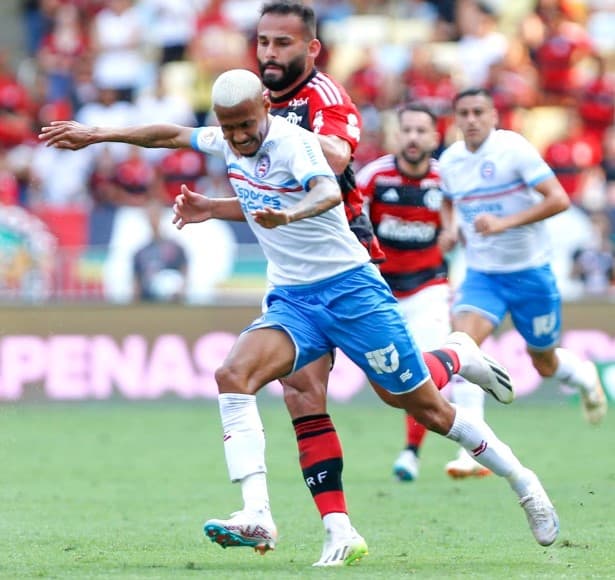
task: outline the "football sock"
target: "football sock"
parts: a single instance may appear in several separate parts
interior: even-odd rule
[[[510,448],[500,440],[486,423],[481,419],[474,417],[465,409],[455,406],[456,413],[453,425],[446,437],[457,442],[468,451],[474,459],[498,475],[508,478],[521,472],[523,467]]]
[[[300,464],[305,482],[312,495],[317,508],[322,518],[328,513],[347,513],[346,503],[342,483],[343,459],[341,443],[329,414],[317,414],[303,417],[293,420],[293,424],[297,440]]]
[[[413,451],[418,456],[420,447],[426,434],[427,430],[424,426],[416,421],[412,415],[406,413],[405,417],[406,427],[406,449]]]
[[[322,519],[325,529],[330,531],[332,535],[348,535],[351,531],[351,524],[348,515],[345,513],[332,512],[324,515]]]
[[[567,349],[561,348],[557,348],[555,352],[558,362],[558,366],[553,376],[560,381],[585,392],[589,392],[595,388],[595,374],[592,372],[588,372],[588,365],[573,352]]]
[[[451,387],[452,399],[457,406],[462,408],[469,412],[474,416],[482,420],[484,417],[484,404],[485,392],[479,386],[472,383],[457,374],[451,380]]]
[[[458,372],[460,368],[459,359],[457,353],[450,349],[441,349],[422,353],[425,362],[427,366],[433,381],[439,390],[445,387],[451,379],[452,375]]]
[[[240,481],[242,486],[242,495],[246,504],[245,508],[257,511],[263,509],[269,509],[269,500],[266,482],[265,447],[265,439],[263,427],[254,395],[223,393],[218,396],[219,407],[224,437],[224,449],[229,476],[232,482]]]

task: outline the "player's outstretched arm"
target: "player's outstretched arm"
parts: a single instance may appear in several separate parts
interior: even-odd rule
[[[321,214],[341,203],[342,197],[338,183],[335,179],[324,176],[316,176],[309,181],[309,193],[298,203],[284,210],[277,210],[269,208],[253,211],[252,215],[257,223],[263,227],[270,229]]]
[[[172,222],[178,229],[182,229],[187,223],[198,223],[206,221],[210,219],[220,219],[230,221],[243,221],[245,218],[238,200],[236,197],[224,198],[211,198],[191,190],[183,183],[181,187],[181,192],[176,198],[173,208],[174,214]]]
[[[155,124],[120,128],[89,126],[73,121],[55,121],[42,128],[39,137],[46,145],[62,149],[78,150],[96,143],[109,142],[123,142],[147,148],[187,148],[191,147],[190,138],[194,128],[171,124]]]

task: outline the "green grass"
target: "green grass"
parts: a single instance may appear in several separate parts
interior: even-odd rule
[[[342,569],[313,569],[310,564],[318,558],[323,537],[322,526],[298,471],[293,433],[281,401],[266,401],[261,408],[267,432],[272,505],[281,536],[277,550],[262,557],[247,549],[222,549],[202,537],[201,523],[209,517],[222,517],[240,507],[240,487],[227,483],[217,406],[212,402],[0,406],[0,578],[280,578],[487,578],[612,578],[615,573],[615,466],[613,450],[615,423],[611,415],[599,429],[583,424],[578,408],[566,403],[548,405],[519,402],[511,407],[488,406],[489,422],[522,460],[540,474],[560,514],[562,533],[554,546],[544,549],[534,542],[524,516],[507,484],[498,478],[457,482],[445,478],[442,465],[456,453],[453,443],[431,435],[424,448],[421,477],[415,484],[394,482],[389,470],[402,442],[403,428],[401,414],[374,401],[331,408],[346,450],[345,484],[354,524],[369,542],[370,555],[356,566]]]

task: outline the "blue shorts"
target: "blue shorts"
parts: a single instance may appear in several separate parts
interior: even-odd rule
[[[486,273],[468,269],[464,280],[456,293],[452,308],[453,315],[466,311],[476,312],[491,321],[497,328],[509,311],[514,326],[522,336],[530,349],[538,351],[548,350],[559,343],[561,332],[561,299],[551,267],[547,265],[542,267],[510,273]]]
[[[369,378],[390,392],[398,394],[413,390],[425,382],[429,375],[421,353],[412,338],[400,309],[387,284],[373,265],[367,264],[320,282],[298,286],[279,286],[272,289],[266,297],[267,308],[263,315],[251,324],[244,332],[260,328],[272,327],[284,330],[295,344],[296,354],[293,372],[338,347],[365,372]]]

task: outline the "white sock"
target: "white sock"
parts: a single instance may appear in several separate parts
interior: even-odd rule
[[[346,536],[350,534],[351,526],[349,516],[345,513],[335,512],[324,515],[322,519],[325,529],[330,531],[332,535],[342,535]]]
[[[263,509],[269,509],[269,500],[266,482],[265,445],[265,437],[262,423],[258,410],[255,395],[249,395],[224,393],[219,395],[218,400],[224,436],[224,448],[229,476],[232,482],[240,481],[242,486],[242,493],[246,507],[256,511]]]
[[[559,364],[553,376],[561,382],[585,392],[590,392],[595,388],[596,376],[589,365],[574,353],[568,349],[558,348],[554,351]]]
[[[457,442],[468,451],[473,458],[496,474],[508,478],[518,475],[524,468],[508,446],[501,441],[484,421],[473,416],[464,409],[454,405],[456,412],[454,423],[446,437]]]
[[[480,420],[484,420],[484,404],[485,392],[477,385],[468,381],[459,375],[454,375],[450,382],[452,396],[451,397],[456,406],[464,409]]]

